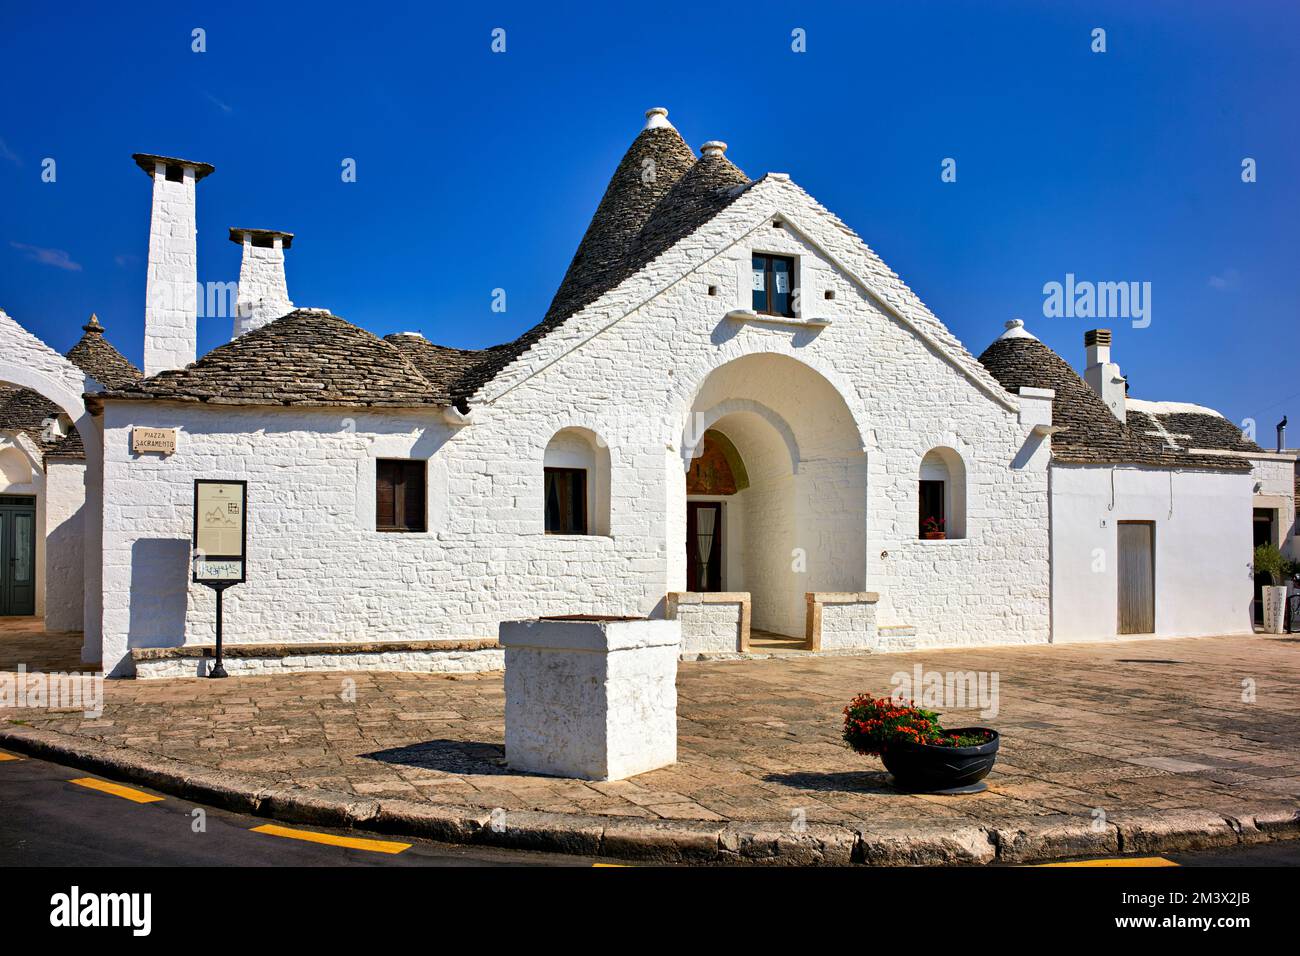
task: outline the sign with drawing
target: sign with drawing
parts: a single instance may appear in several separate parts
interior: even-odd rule
[[[196,479],[194,490],[194,582],[211,582],[238,583],[245,581],[247,516],[246,509],[246,482],[203,479]]]
[[[193,548],[193,580],[214,590],[216,601],[215,642],[215,661],[207,676],[211,678],[224,678],[228,676],[223,664],[223,594],[226,589],[246,580],[247,504],[247,482],[209,479],[196,479],[194,483]]]

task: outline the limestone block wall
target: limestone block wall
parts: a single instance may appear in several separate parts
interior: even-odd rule
[[[683,654],[702,654],[733,653],[746,649],[751,622],[751,594],[732,592],[709,593],[689,592],[674,592],[668,595],[667,618],[681,623],[681,650]]]

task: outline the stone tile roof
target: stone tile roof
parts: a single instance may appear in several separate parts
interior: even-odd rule
[[[1250,463],[1243,459],[1210,455],[1195,455],[1169,448],[1158,438],[1148,437],[1141,428],[1122,423],[1114,417],[1100,398],[1058,354],[1034,336],[1024,335],[996,339],[978,359],[1004,387],[1013,391],[1022,387],[1054,389],[1053,423],[1065,429],[1052,437],[1052,458],[1063,463],[1094,464],[1133,464],[1160,467],[1189,467],[1229,471],[1250,471]]]
[[[468,397],[564,321],[643,268],[677,241],[704,225],[753,183],[720,152],[697,160],[676,129],[666,123],[648,126],[636,137],[615,171],[543,320],[512,342],[487,351],[484,361],[469,369],[453,388],[457,397]]]
[[[36,445],[43,457],[56,451],[65,456],[84,457],[84,448],[74,427],[64,438],[47,439],[45,421],[60,416],[60,410],[58,406],[33,389],[0,384],[0,431],[22,432]]]
[[[165,371],[125,386],[98,393],[97,398],[137,400],[167,400],[232,405],[371,406],[407,407],[450,404],[451,398],[446,389],[431,382],[407,356],[411,353],[324,310],[299,309],[217,348],[183,369]]]
[[[106,388],[121,387],[143,378],[143,373],[104,338],[104,328],[93,313],[88,323],[83,326],[83,337],[65,354],[67,358]]]
[[[498,346],[482,350],[462,350],[434,344],[418,333],[394,333],[384,337],[384,341],[394,345],[413,366],[420,372],[429,384],[434,394],[454,402],[460,395],[456,385],[468,374],[485,363],[493,361],[508,345]]]
[[[1168,436],[1181,450],[1202,449],[1213,449],[1244,454],[1262,454],[1265,450],[1243,435],[1242,430],[1211,408],[1200,411],[1161,411],[1158,402],[1140,402],[1141,407],[1134,407],[1134,402],[1127,406],[1128,426],[1169,446],[1164,436]]]

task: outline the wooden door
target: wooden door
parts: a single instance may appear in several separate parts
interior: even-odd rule
[[[36,540],[35,499],[31,497],[0,497],[0,615],[30,615],[35,613],[35,548]]]
[[[1118,527],[1118,633],[1123,634],[1149,634],[1155,632],[1154,567],[1154,524],[1150,522],[1119,522]]]
[[[721,502],[687,502],[687,575],[686,590],[694,592],[717,592],[721,590],[722,524]]]

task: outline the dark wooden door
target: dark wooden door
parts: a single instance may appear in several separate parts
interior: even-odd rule
[[[31,497],[0,497],[0,616],[30,615],[35,613],[35,593],[36,583],[35,550],[36,538],[35,499]]]
[[[1118,527],[1118,586],[1119,590],[1118,633],[1123,634],[1149,634],[1155,632],[1154,583],[1154,525],[1149,522],[1119,522]]]
[[[687,591],[702,592],[716,592],[721,590],[722,522],[721,504],[717,502],[687,502]]]

